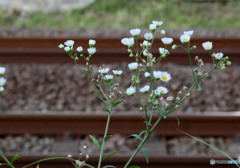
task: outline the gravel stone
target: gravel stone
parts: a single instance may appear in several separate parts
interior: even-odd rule
[[[100,113],[104,111],[104,106],[98,98],[92,87],[86,77],[83,77],[82,73],[72,64],[2,64],[7,70],[4,76],[7,80],[5,90],[1,95],[0,108],[2,113],[7,112],[42,113],[61,112]],[[240,68],[237,64],[232,66],[223,71],[217,70],[210,76],[201,83],[203,90],[200,92],[196,90],[193,91],[188,99],[184,101],[182,105],[178,107],[177,112],[183,112],[187,113],[198,112],[217,112],[238,111],[240,108],[240,80],[239,82],[240,74]],[[168,88],[169,92],[166,96],[171,96],[176,97],[177,93],[182,89],[183,85],[189,87],[192,82],[191,71],[189,67],[175,64],[165,64],[160,70],[169,72],[173,78],[167,83],[163,85]],[[111,69],[125,69],[124,73],[118,78],[120,86],[117,88],[123,92],[125,89],[129,87],[132,73],[127,67],[127,63],[113,63],[115,64],[105,65]],[[114,112],[130,111],[132,112],[139,111],[139,107],[136,100],[129,96],[125,96],[124,102],[114,107]],[[97,65],[93,65],[93,75],[96,79],[99,73],[97,72],[99,67]],[[144,76],[141,80],[142,87],[146,84],[147,80]],[[207,70],[210,65],[205,65]]]

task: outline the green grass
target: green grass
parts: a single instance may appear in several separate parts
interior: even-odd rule
[[[71,11],[59,13],[52,13],[48,14],[39,12],[28,14],[23,18],[20,17],[20,13],[15,11],[7,11],[0,10],[0,27],[25,27],[30,28],[34,27],[41,28],[45,27],[56,28],[113,28],[118,29],[138,27],[147,27],[152,20],[162,20],[167,27],[168,28],[179,28],[184,29],[189,28],[224,29],[240,28],[240,16],[239,12],[240,6],[239,0],[226,0],[225,3],[220,0],[216,0],[216,2],[200,2],[188,0],[183,1],[181,0],[96,0],[96,2],[83,9],[76,9]]]

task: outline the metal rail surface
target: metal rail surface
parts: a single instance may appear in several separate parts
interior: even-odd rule
[[[82,114],[26,114],[15,114],[0,114],[0,135],[10,134],[15,135],[23,134],[27,132],[31,134],[61,136],[68,132],[76,135],[97,134],[102,135],[104,129],[107,116],[98,114],[91,114],[86,115]],[[178,128],[193,135],[200,136],[228,136],[233,137],[240,133],[240,112],[225,112],[215,113],[202,113],[191,115],[176,115],[180,120],[180,126],[178,126],[176,118],[172,117],[162,120],[156,130],[154,131],[162,136],[174,136],[183,135],[182,133],[176,130]],[[161,167],[168,168],[173,168],[177,167],[182,168],[205,168],[212,167],[214,166],[209,164],[211,159],[218,160],[229,160],[225,157],[209,156],[150,156],[150,163],[146,164],[144,156],[139,155],[133,160],[132,165],[137,165],[143,168],[157,168]],[[113,114],[111,120],[109,134],[113,134],[117,133],[126,134],[137,133],[146,127],[145,126],[141,113],[132,113],[119,114]],[[40,164],[40,167],[49,168],[60,168],[73,167],[69,161],[65,160],[51,160]],[[19,160],[15,161],[15,167],[22,167],[37,160],[53,156],[23,155]],[[127,156],[114,156],[104,161],[103,165],[111,164],[119,168],[125,164],[128,158]],[[92,155],[87,162],[92,165],[97,165],[97,157]],[[236,167],[236,165],[230,164],[216,164],[215,167],[223,168],[226,167]],[[155,122],[158,116],[154,116],[153,119]],[[231,156],[236,160],[237,156]],[[6,157],[11,158],[11,155]],[[31,167],[37,167],[35,165]]]
[[[175,167],[182,168],[210,168],[215,167],[219,168],[234,167],[238,167],[234,164],[219,164],[211,165],[210,162],[211,159],[218,160],[227,160],[229,159],[223,157],[209,156],[201,156],[203,157],[195,156],[150,156],[150,160],[149,164],[147,164],[144,157],[142,156],[138,156],[133,160],[131,165],[136,165],[141,167],[142,168],[177,168]],[[40,168],[42,167],[47,168],[70,168],[74,166],[67,160],[61,160],[57,159],[59,160],[54,160],[46,161],[39,164]],[[18,161],[17,159],[14,163],[15,167],[22,167],[27,165],[28,164],[44,158],[50,157],[52,156],[34,156],[30,155],[32,156],[22,156]],[[129,157],[114,156],[110,158],[109,158],[104,161],[103,162],[103,166],[106,165],[113,165],[117,167],[118,168],[122,168],[126,162]],[[90,155],[90,159],[86,162],[94,166],[97,166],[98,157],[91,157]],[[34,168],[37,166],[35,165],[34,165],[29,168]],[[235,160],[238,156],[232,156]],[[78,158],[77,156],[73,158]],[[12,156],[8,157],[11,158]]]
[[[102,135],[104,131],[107,115],[93,114],[79,114],[75,113],[69,114],[61,114],[0,114],[0,135],[10,134],[14,135],[27,133],[41,135],[52,135],[61,136],[68,133],[81,136],[82,135],[91,134]],[[213,113],[202,113],[190,115],[177,115],[180,121],[180,125],[178,127],[178,123],[175,117],[168,117],[167,119],[163,119],[157,127],[156,126],[155,132],[163,136],[171,136],[184,135],[176,129],[182,130],[196,136],[228,136],[233,137],[240,133],[240,112],[221,112],[217,113],[211,112]],[[111,118],[109,133],[112,134],[128,134],[137,133],[145,129],[145,124],[141,113],[128,113],[120,114],[113,114]],[[153,116],[153,121],[156,121],[157,116]]]
[[[66,53],[58,48],[58,44],[66,42],[67,38],[0,38],[0,59],[1,63],[5,62],[10,63],[34,63],[32,62],[41,63],[72,63],[72,61],[66,54]],[[213,41],[213,51],[218,52],[222,52],[226,55],[230,57],[232,62],[236,63],[240,63],[240,39],[224,38],[195,38],[191,39],[191,44],[197,45],[197,49],[192,51],[192,56],[194,57],[197,55],[203,58],[204,61],[210,61],[211,59],[207,53],[202,47],[202,43],[206,41]],[[128,57],[127,48],[121,44],[121,38],[98,38],[96,44],[97,52],[94,56],[93,63],[108,63],[124,61],[125,62],[129,62],[133,60]],[[183,64],[188,64],[188,58],[185,51],[181,48],[173,50],[169,47],[171,54],[165,59],[162,61]],[[88,47],[88,39],[84,38],[74,38],[75,44],[75,48],[80,45],[83,46],[85,55]],[[156,39],[152,49],[153,56],[158,56],[159,54],[158,47],[164,47],[160,39]],[[179,39],[174,39],[174,44],[180,44]],[[140,41],[144,41],[141,38]]]

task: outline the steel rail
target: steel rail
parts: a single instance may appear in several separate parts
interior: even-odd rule
[[[41,135],[52,135],[61,136],[67,133],[70,133],[78,136],[90,134],[102,135],[107,117],[107,115],[102,114],[77,114],[76,112],[71,114],[61,114],[57,113],[43,114],[0,114],[0,135],[4,135],[9,134],[14,135],[27,133]],[[163,136],[172,136],[183,135],[178,129],[185,131],[192,135],[201,136],[228,136],[233,137],[240,133],[240,112],[221,112],[217,113],[211,112],[213,113],[203,113],[188,115],[177,115],[180,121],[180,125],[178,127],[178,123],[175,117],[169,117],[161,121],[155,132]],[[113,114],[111,120],[109,134],[114,134],[118,133],[123,134],[130,134],[137,133],[145,129],[144,121],[141,113],[129,113]],[[157,116],[153,116],[153,121],[157,119]]]
[[[138,156],[133,160],[131,165],[137,165],[141,167],[142,168],[157,168],[161,167],[166,168],[177,168],[175,167],[182,168],[203,168],[216,167],[220,168],[231,167],[236,167],[236,165],[232,164],[219,164],[211,165],[210,162],[211,159],[218,160],[228,160],[227,158],[216,156],[200,156],[202,157],[196,156],[150,156],[150,161],[148,165],[146,162],[144,156]],[[53,160],[47,161],[40,163],[40,167],[49,168],[62,168],[73,167],[69,161],[67,160],[63,160],[57,159],[59,160]],[[51,155],[47,156],[29,155],[30,156],[26,155],[20,158],[20,159],[15,161],[15,167],[22,167],[28,164],[44,158],[51,157],[53,157]],[[104,161],[103,160],[103,165],[113,165],[119,168],[123,167],[126,162],[128,158],[127,156],[114,156],[110,158],[109,158]],[[90,156],[90,158],[91,159],[87,160],[87,163],[92,165],[95,166],[97,165],[98,157]],[[237,156],[231,156],[235,159],[237,159]],[[34,165],[30,167],[32,168],[37,166],[35,165]],[[74,158],[76,159],[79,157],[75,156]],[[9,159],[13,156],[8,156]]]
[[[32,62],[41,63],[72,63],[72,61],[67,57],[65,52],[61,50],[56,47],[61,43],[65,43],[63,42],[69,39],[65,38],[2,38],[0,41],[0,60],[2,64],[3,62],[10,63],[34,63]],[[198,48],[192,51],[192,55],[195,56],[197,55],[203,57],[204,61],[210,61],[211,59],[207,53],[202,49],[202,42],[209,41],[213,41],[213,50],[216,52],[222,52],[226,55],[230,57],[232,62],[236,63],[240,63],[240,39],[238,38],[233,39],[233,38],[191,38],[191,44],[195,44]],[[128,62],[132,60],[128,57],[126,47],[121,44],[121,38],[98,38],[96,44],[97,52],[94,57],[93,63],[109,63],[123,61]],[[170,62],[182,64],[188,64],[188,59],[185,52],[181,49],[177,49],[175,50],[169,49],[171,52],[167,59],[163,60],[166,62]],[[85,55],[88,47],[88,39],[84,38],[72,38],[76,42],[75,46],[83,45]],[[154,43],[152,52],[155,56],[159,55],[158,47],[162,46],[160,39],[156,39],[156,42]],[[180,44],[179,39],[174,39],[174,44]],[[143,42],[143,39],[139,40]]]

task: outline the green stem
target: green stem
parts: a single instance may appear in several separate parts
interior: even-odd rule
[[[12,163],[9,162],[9,161],[1,151],[0,154],[0,155],[3,159],[8,165],[9,166],[12,168],[15,168]]]
[[[151,134],[162,118],[162,115],[161,115],[150,130],[147,132],[146,133],[143,139],[133,154],[128,161],[124,167],[125,168],[127,168],[133,159],[136,155],[141,149],[141,148]],[[213,67],[210,71],[205,74],[200,78],[197,81],[196,79],[194,83],[188,91],[187,93],[190,93],[194,87],[198,84],[198,82],[211,73],[217,68],[215,67]],[[186,98],[186,96],[184,96],[181,100],[172,107],[166,114],[167,115],[173,111],[175,109],[176,105],[178,105],[182,103]]]
[[[154,130],[157,125],[158,125],[162,118],[162,116],[159,116],[158,120],[157,120],[153,126],[149,131],[149,132],[146,133],[143,139],[140,144],[139,144],[137,148],[128,161],[124,167],[125,168],[127,168],[132,161],[133,159],[136,155],[141,149],[141,148],[151,134]]]
[[[65,157],[49,157],[51,158],[46,158],[36,161],[25,166],[22,168],[26,168],[38,163],[39,163],[50,160],[63,159],[71,161],[73,163],[77,162],[75,161],[77,160]],[[94,168],[94,167],[88,164],[85,164],[85,166],[90,168]]]
[[[191,58],[189,47],[189,45],[187,49],[186,49],[188,56],[189,62],[192,72],[194,79],[194,83],[196,80],[195,73],[194,72],[192,63]]]
[[[111,104],[109,109],[107,121],[104,134],[103,140],[101,146],[100,155],[99,157],[98,168],[102,167],[101,166],[101,165],[103,154],[105,142],[105,139],[107,135],[110,121],[112,109],[112,104]]]

